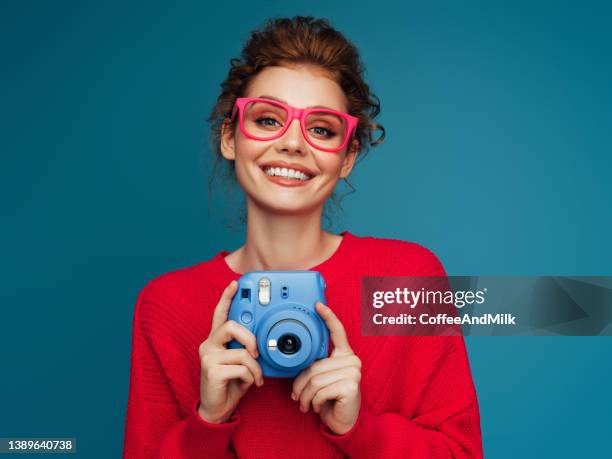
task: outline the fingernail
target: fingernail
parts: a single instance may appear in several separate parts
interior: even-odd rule
[[[295,401],[296,400],[296,396],[295,393],[292,393],[291,395],[291,399]]]

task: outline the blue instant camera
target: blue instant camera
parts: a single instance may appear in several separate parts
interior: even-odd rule
[[[320,273],[315,271],[255,271],[244,274],[238,281],[239,285],[231,304],[228,319],[235,321],[255,334],[260,355],[257,359],[262,368],[264,376],[292,378],[315,361],[328,356],[329,331],[323,320],[315,310],[316,301],[326,304],[324,295],[325,283]],[[227,344],[229,348],[243,348],[241,344],[234,340]]]

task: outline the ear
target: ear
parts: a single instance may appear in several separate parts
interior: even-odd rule
[[[221,126],[220,145],[220,149],[222,154],[226,159],[231,160],[235,160],[236,155],[235,152],[235,147],[234,128],[233,123],[227,117],[223,122]]]
[[[341,167],[340,178],[346,178],[350,173],[355,163],[359,150],[359,140],[353,139],[348,148]]]

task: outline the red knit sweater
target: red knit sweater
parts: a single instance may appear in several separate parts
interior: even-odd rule
[[[361,410],[355,426],[344,435],[334,435],[311,409],[305,415],[290,397],[293,380],[266,378],[263,387],[252,386],[241,400],[232,418],[226,423],[211,425],[198,416],[200,365],[198,347],[209,335],[213,310],[228,282],[239,277],[225,262],[226,251],[221,251],[211,260],[159,276],[148,283],[139,294],[134,314],[130,385],[123,455],[127,458],[307,458],[337,458],[478,457],[482,456],[479,410],[463,338],[459,336],[429,337],[368,337],[360,335],[360,311],[361,277],[367,275],[444,275],[444,269],[434,254],[418,244],[396,240],[357,236],[343,231],[343,240],[334,254],[320,265],[310,268],[320,272],[326,280],[326,301],[344,325],[352,348],[362,361]]]

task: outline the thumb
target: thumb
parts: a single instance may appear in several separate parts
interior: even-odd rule
[[[232,299],[235,294],[237,290],[238,283],[236,280],[232,280],[228,286],[224,290],[215,309],[213,314],[212,325],[211,330],[214,330],[224,324],[227,320],[227,318]]]
[[[332,310],[321,302],[317,302],[316,307],[317,311],[325,322],[330,332],[330,336],[334,347],[334,353],[352,353],[352,351],[343,325]]]

